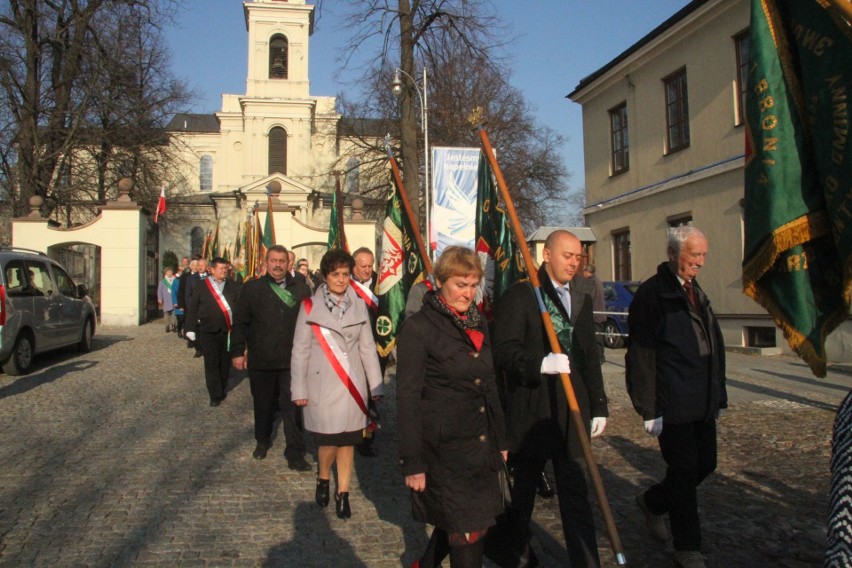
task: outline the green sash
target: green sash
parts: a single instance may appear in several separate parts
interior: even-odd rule
[[[164,277],[161,281],[167,288],[171,293],[172,290],[172,288],[174,281],[173,279],[171,283],[165,278]]]
[[[564,353],[571,355],[572,340],[573,328],[569,320],[563,316],[563,314],[547,293],[542,288],[541,293],[553,324],[554,330]]]
[[[290,308],[292,308],[297,304],[296,300],[290,292],[275,283],[273,280],[269,279],[269,284],[272,289],[278,297],[284,304]]]

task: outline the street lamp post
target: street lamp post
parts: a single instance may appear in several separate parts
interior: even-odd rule
[[[402,74],[409,79],[417,94],[420,102],[421,110],[421,125],[424,135],[424,177],[425,199],[426,236],[429,246],[427,247],[429,255],[431,256],[431,231],[430,208],[431,195],[430,188],[430,170],[429,147],[428,120],[428,94],[427,71],[424,65],[422,81],[423,85],[422,93],[417,84],[417,80],[405,71],[399,68],[395,68],[394,73],[394,77],[391,83],[391,89],[394,96],[398,98],[403,94],[404,85],[401,76]]]

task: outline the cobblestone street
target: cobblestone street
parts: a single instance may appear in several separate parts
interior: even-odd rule
[[[167,566],[397,567],[410,564],[426,544],[427,529],[412,521],[407,494],[397,469],[392,374],[389,396],[382,408],[384,428],[377,442],[378,458],[356,458],[352,497],[353,519],[337,520],[333,505],[324,511],[314,504],[314,473],[295,473],[286,468],[280,427],[267,460],[254,460],[252,406],[247,377],[233,373],[228,397],[219,408],[208,407],[201,360],[158,323],[138,328],[100,328],[91,353],[80,356],[70,350],[40,358],[32,375],[16,378],[0,374],[0,422],[3,434],[0,462],[0,566],[80,567]],[[730,353],[728,375],[732,405],[719,424],[719,467],[698,492],[708,567],[821,566],[827,498],[831,430],[835,409],[852,384],[850,375],[833,370],[826,380],[814,379],[801,361],[787,357],[760,358]],[[611,415],[606,434],[592,443],[630,567],[674,566],[671,552],[651,538],[632,499],[664,471],[655,439],[646,437],[624,391],[623,351],[609,351],[605,368]],[[567,566],[556,498],[536,502],[534,544],[544,567]],[[616,566],[603,529],[598,530],[603,566]]]

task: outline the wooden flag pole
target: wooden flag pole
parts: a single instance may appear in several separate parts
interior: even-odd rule
[[[343,214],[342,195],[340,179],[340,171],[335,171],[336,186],[335,189],[335,201],[337,209],[338,239],[342,249],[347,252],[350,252],[345,234]]]
[[[401,177],[398,165],[388,145],[387,147],[388,156],[392,169],[392,171],[405,212],[411,224],[418,249],[424,264],[424,269],[428,276],[432,274],[432,265],[424,245],[417,220],[413,217],[409,200],[404,186]]]
[[[569,411],[595,491],[607,531],[618,565],[622,566],[627,564],[620,539],[612,515],[597,465],[592,454],[590,441],[586,435],[587,429],[581,414],[569,374],[561,373],[561,380],[568,401]],[[533,286],[552,352],[563,353],[557,338],[550,315],[544,303],[537,272],[514,206],[484,127],[480,126],[479,133],[485,155],[489,162],[494,173],[507,211],[510,217],[512,229],[521,251],[528,275]]]

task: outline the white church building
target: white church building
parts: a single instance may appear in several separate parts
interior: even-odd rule
[[[302,0],[256,0],[243,2],[248,45],[246,94],[223,94],[221,110],[213,114],[177,114],[166,128],[174,145],[182,155],[183,170],[177,173],[171,187],[180,188],[176,197],[167,196],[169,211],[160,222],[159,252],[173,251],[179,258],[201,250],[205,234],[219,223],[221,245],[233,243],[239,223],[244,223],[256,203],[265,219],[268,190],[273,191],[275,239],[317,266],[327,241],[329,198],[335,187],[335,172],[350,172],[340,180],[344,190],[355,191],[357,160],[355,145],[351,143],[352,127],[369,128],[370,121],[345,121],[335,108],[335,96],[311,96],[309,77],[309,43],[313,28],[313,7]],[[354,199],[347,203],[347,236],[352,250],[360,245],[375,249],[374,223],[359,220],[358,209],[363,200]],[[366,135],[382,136],[379,132]]]

